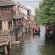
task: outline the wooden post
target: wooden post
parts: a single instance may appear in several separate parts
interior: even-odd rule
[[[4,50],[6,55],[8,54],[7,45],[5,45],[5,50]]]
[[[16,41],[18,41],[18,30],[19,29],[15,28],[15,33]]]
[[[8,40],[9,44],[9,49],[11,49],[11,36],[9,32],[9,42]]]
[[[9,49],[11,49],[11,40],[9,43]]]
[[[9,40],[7,41],[9,46],[9,49],[11,49],[11,39],[10,32],[8,36],[7,34],[7,36]]]
[[[12,20],[12,31],[14,28],[14,24]]]

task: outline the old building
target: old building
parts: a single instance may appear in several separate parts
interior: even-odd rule
[[[13,9],[14,3],[10,0],[0,0],[0,30],[4,31],[8,31],[9,30],[12,28],[13,16],[12,17],[13,13]]]
[[[35,7],[28,5],[24,6],[30,10],[30,20],[29,20],[31,25],[35,25]],[[29,11],[28,10],[28,12],[29,12]]]
[[[35,14],[33,16],[32,13],[33,13],[32,10],[34,11],[32,8],[30,10],[28,7],[26,7],[21,4],[19,2],[13,7],[13,10],[14,10],[13,19],[14,19],[14,28],[16,26],[20,27],[17,25],[22,24],[23,25],[23,28],[29,28],[30,25],[30,22],[32,19],[31,18],[34,17]],[[31,12],[32,12],[32,13]]]
[[[27,8],[21,4],[17,7],[19,7],[19,13],[22,13],[24,16],[24,20],[23,24],[24,28],[29,28],[29,22],[30,14],[30,10],[31,9]]]
[[[19,3],[15,5],[13,9],[14,9],[14,16],[13,17],[15,21],[16,25],[16,26],[20,27],[17,25],[21,25],[22,24],[24,29],[25,29],[25,25],[28,25],[26,24],[28,19],[26,19],[30,17],[30,15],[26,13],[29,11],[26,11],[30,9],[28,9],[24,6],[21,4]]]
[[[24,19],[24,15],[22,13],[19,13],[19,8],[18,5],[16,5],[13,8],[14,9],[13,20],[14,20],[14,27],[19,28],[20,31],[20,28],[21,28],[22,31],[21,24],[23,25],[23,19]],[[20,27],[20,28],[19,27]]]

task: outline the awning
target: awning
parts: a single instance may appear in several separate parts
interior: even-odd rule
[[[17,20],[17,19],[21,19],[25,16],[22,14],[15,14],[14,13],[13,18]]]
[[[32,29],[35,28],[41,28],[38,26],[33,26]]]

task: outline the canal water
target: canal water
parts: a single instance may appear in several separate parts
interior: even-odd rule
[[[45,32],[44,27],[41,27],[41,29],[40,36],[36,35],[32,35],[32,33],[27,33],[22,36],[20,40],[20,44],[18,45],[14,45],[12,46],[12,50],[10,51],[10,55],[55,55],[55,44],[51,43],[53,42],[47,43],[47,41],[45,41],[45,37],[44,34]]]

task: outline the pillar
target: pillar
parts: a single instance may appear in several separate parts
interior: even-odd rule
[[[8,54],[7,45],[5,45],[5,50],[4,50],[6,55]]]
[[[14,28],[14,22],[12,20],[12,31]]]

